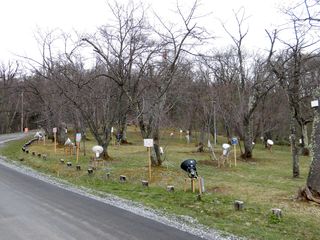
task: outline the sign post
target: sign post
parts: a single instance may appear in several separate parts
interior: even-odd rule
[[[76,162],[78,165],[79,155],[79,145],[81,141],[81,133],[76,133]]]
[[[54,151],[56,155],[56,139],[57,127],[55,127],[53,128],[54,140]]]
[[[76,156],[77,154],[76,159],[76,163],[80,162],[79,161],[79,153],[81,138],[81,133],[77,133],[76,136]]]
[[[236,146],[238,143],[238,139],[235,137],[234,136],[231,140],[231,143],[234,147],[234,162],[235,168],[237,165],[237,157],[236,150]]]
[[[150,183],[151,181],[152,176],[151,167],[151,147],[153,147],[153,139],[144,139],[144,146],[148,148],[148,166],[149,178]]]
[[[116,138],[113,133],[114,133],[114,129],[115,128],[111,127],[111,135],[113,142],[112,140],[114,147],[116,143]]]

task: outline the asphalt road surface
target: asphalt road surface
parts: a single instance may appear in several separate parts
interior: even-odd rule
[[[130,212],[59,187],[24,174],[0,164],[0,239],[7,240],[81,240],[101,239],[110,240],[127,240],[131,239],[148,240],[176,240],[181,239],[185,240],[198,239],[203,239],[191,234]],[[9,135],[7,136],[0,136],[0,142],[18,137],[20,135]]]

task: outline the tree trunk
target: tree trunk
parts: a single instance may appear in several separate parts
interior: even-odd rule
[[[301,143],[300,148],[301,146],[300,153],[301,155],[305,156],[309,156],[310,151],[309,150],[308,132],[307,124],[308,123],[303,123],[301,127],[302,136],[301,137]]]
[[[126,134],[127,130],[127,125],[126,118],[124,122],[123,120],[120,125],[120,132],[122,136],[121,143],[128,143],[127,140]]]
[[[250,117],[245,117],[244,120],[243,124],[244,132],[243,138],[244,142],[244,148],[245,150],[243,154],[242,153],[242,158],[246,159],[251,158],[252,158],[252,138],[251,125],[251,121]]]
[[[295,125],[296,120],[294,114],[295,114],[294,109],[295,108],[291,108],[291,112],[290,127],[290,138],[292,154],[293,173],[293,177],[297,179],[300,175],[299,164],[299,150],[297,145],[296,132],[296,123]]]
[[[66,128],[66,124],[63,122],[61,123],[60,123],[58,128],[57,131],[58,129],[57,134],[57,141],[59,145],[64,145],[65,142],[67,138]]]
[[[160,141],[159,143],[160,137],[160,123],[161,111],[162,107],[160,103],[157,110],[157,112],[155,112],[154,117],[151,119],[155,120],[153,122],[152,135],[154,143],[154,148],[153,146],[154,153],[151,158],[152,164],[154,166],[160,166],[162,165],[162,161],[160,151]]]
[[[311,152],[312,160],[307,181],[307,186],[311,192],[313,196],[318,197],[319,197],[320,193],[320,107],[317,107],[314,112],[314,117],[312,130],[311,141]],[[315,94],[314,94],[316,99],[320,99],[320,88],[316,90]]]
[[[205,137],[205,132],[206,134],[205,129],[204,123],[203,126],[200,131],[200,136],[198,146],[197,152],[204,152],[204,147]]]
[[[152,164],[154,166],[161,166],[162,162],[160,151],[160,146],[159,137],[160,139],[159,133],[159,129],[158,126],[155,130],[154,128],[153,136],[154,144],[153,151],[154,149],[154,154],[151,158]]]
[[[103,159],[108,160],[110,157],[108,153],[108,148],[110,141],[110,133],[108,132],[106,133],[105,134],[105,139],[99,138],[101,137],[97,138],[96,136],[96,139],[98,143],[98,145],[102,146],[103,150],[102,157]]]
[[[302,141],[304,145],[304,147],[308,147],[307,148],[309,147],[308,132],[308,126],[307,124],[303,124],[302,129]]]

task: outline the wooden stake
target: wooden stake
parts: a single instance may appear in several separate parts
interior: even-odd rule
[[[77,141],[76,146],[76,162],[78,165],[79,153],[79,144]]]
[[[148,155],[149,159],[149,182],[151,182],[151,176],[152,178],[151,169],[151,149],[152,148],[148,147],[148,153],[149,157]]]
[[[194,178],[191,178],[191,185],[192,191],[194,194],[195,190]]]
[[[237,165],[237,159],[236,148],[236,144],[234,144],[234,162],[235,168]]]
[[[54,133],[54,151],[56,155],[56,133]]]

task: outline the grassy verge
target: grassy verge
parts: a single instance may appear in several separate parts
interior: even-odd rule
[[[83,167],[81,171],[75,171],[75,156],[64,156],[64,149],[59,147],[55,155],[53,149],[53,144],[50,142],[35,144],[30,147],[30,153],[26,154],[21,151],[21,147],[26,140],[13,142],[0,149],[0,153],[11,159],[25,158],[21,163],[45,173],[63,178],[74,184],[91,188],[109,193],[128,199],[140,202],[149,207],[178,215],[187,215],[195,219],[200,223],[217,229],[253,239],[318,239],[320,234],[320,211],[319,207],[311,203],[296,201],[295,196],[298,188],[304,185],[310,162],[309,158],[301,157],[300,161],[301,178],[292,180],[292,167],[289,147],[283,146],[274,146],[272,152],[266,151],[262,145],[257,144],[254,151],[254,159],[248,162],[241,161],[238,157],[237,167],[230,167],[217,168],[216,163],[210,159],[209,153],[196,153],[194,143],[188,144],[176,133],[172,138],[169,131],[163,132],[162,146],[166,149],[166,160],[162,167],[152,169],[153,178],[149,188],[142,187],[141,180],[148,178],[147,152],[137,131],[130,127],[128,135],[131,144],[119,146],[110,146],[110,154],[114,160],[107,161],[105,166],[97,169],[93,176],[88,176],[87,171],[89,160],[92,155],[90,149],[95,144],[93,140],[87,142],[87,156],[83,156],[83,146],[80,152],[79,164]],[[197,160],[198,174],[204,177],[206,191],[201,200],[197,199],[197,194],[190,191],[184,192],[185,182],[185,174],[180,168],[180,163],[187,158],[193,158]],[[283,217],[280,221],[271,216],[270,208],[281,208],[283,212]],[[242,211],[235,211],[233,205],[234,200],[243,200],[246,208]],[[61,158],[74,163],[71,168],[59,163]],[[40,158],[31,154],[32,151],[48,155],[46,159]],[[119,183],[119,175],[126,175],[129,180],[125,183]],[[175,190],[172,194],[166,191],[166,185],[175,185]],[[220,148],[216,150],[217,156],[221,154]],[[106,172],[110,172],[110,179],[106,178]],[[219,139],[220,143],[224,139]]]

